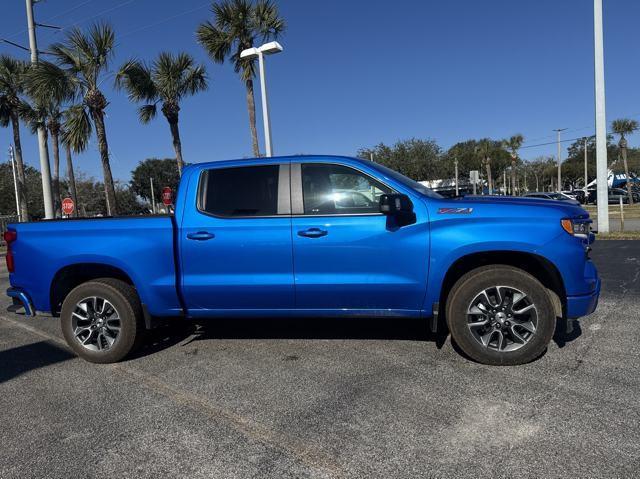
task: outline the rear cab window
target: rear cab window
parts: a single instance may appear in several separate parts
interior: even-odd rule
[[[290,214],[289,197],[289,178],[288,165],[268,165],[244,166],[222,168],[214,168],[203,171],[200,179],[198,199],[198,210],[203,213],[214,216],[231,218],[238,217],[267,217]]]

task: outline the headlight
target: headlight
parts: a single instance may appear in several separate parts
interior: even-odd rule
[[[588,238],[590,233],[591,220],[582,220],[562,219],[561,222],[562,228],[568,233],[574,236]]]

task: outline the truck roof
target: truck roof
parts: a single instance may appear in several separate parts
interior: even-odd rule
[[[329,160],[334,159],[345,160],[348,162],[366,164],[371,162],[365,159],[341,155],[315,154],[300,154],[298,155],[287,155],[267,157],[258,157],[242,158],[194,163],[185,166],[185,168],[206,168],[211,166],[230,165],[236,165],[245,163],[250,164],[268,164],[277,163],[284,160],[288,161],[299,160],[297,161],[325,159]]]

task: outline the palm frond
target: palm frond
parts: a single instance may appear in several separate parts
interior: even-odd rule
[[[184,76],[181,88],[181,96],[186,94],[193,95],[208,88],[208,81],[205,67],[202,65],[198,65],[189,69]]]
[[[91,121],[88,113],[86,109],[83,105],[73,105],[66,110],[64,114],[63,132],[61,138],[63,143],[70,146],[73,151],[77,153],[84,151],[87,147],[92,131]]]
[[[254,29],[261,36],[263,41],[276,38],[282,34],[286,27],[284,20],[278,15],[277,7],[269,0],[259,0],[255,7],[253,14]]]
[[[89,29],[89,36],[100,65],[106,66],[113,53],[115,38],[115,34],[113,29],[108,23],[96,23]]]
[[[32,134],[36,134],[39,128],[46,126],[47,114],[46,108],[41,105],[31,105],[25,101],[21,101],[17,109],[18,114],[20,118],[27,126]]]
[[[635,131],[639,129],[639,125],[638,121],[631,119],[626,119],[622,118],[624,119],[619,119],[612,121],[611,128],[614,133],[624,136],[631,134]]]
[[[35,103],[55,103],[60,104],[64,102],[72,100],[75,96],[78,84],[70,74],[66,71],[54,64],[49,62],[40,62],[29,69],[24,77],[25,89],[27,93]]]
[[[212,60],[217,63],[223,63],[225,59],[230,53],[233,42],[232,38],[222,30],[213,25],[211,22],[207,21],[199,26],[196,32],[197,40],[203,47],[205,49]]]
[[[6,95],[0,95],[0,127],[8,127],[11,117],[11,112],[12,110]]]
[[[157,107],[155,103],[149,104],[141,106],[138,111],[138,114],[140,122],[145,124],[149,122],[156,117],[157,113]]]
[[[14,58],[8,55],[0,55],[0,94],[11,96],[17,96],[21,94],[23,90],[23,77],[28,68],[28,64],[25,62]]]
[[[129,99],[134,102],[143,101],[153,101],[157,99],[158,93],[151,76],[151,70],[143,63],[137,60],[133,59],[124,63],[116,75],[115,80],[116,87],[127,91]]]

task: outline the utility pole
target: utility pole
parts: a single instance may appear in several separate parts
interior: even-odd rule
[[[507,169],[503,170],[503,183],[504,193],[506,196],[508,192],[506,180],[506,170]]]
[[[557,187],[557,191],[560,192],[562,188],[561,169],[562,160],[561,157],[561,132],[566,130],[568,128],[563,128],[559,129],[554,129],[553,131],[557,132],[557,160],[558,164]]]
[[[605,96],[604,67],[603,29],[602,8],[602,0],[594,0],[594,59],[595,81],[595,113],[596,139],[597,189],[597,209],[598,231],[602,233],[609,233],[608,196],[608,179],[606,133]]]
[[[16,213],[18,218],[18,222],[22,221],[20,209],[20,202],[19,198],[17,181],[15,165],[14,160],[14,156],[13,147],[11,144],[9,147],[9,158],[11,165],[13,176],[15,194],[16,204]]]
[[[155,199],[154,190],[153,179],[154,178],[150,177],[150,187],[151,191],[152,207],[152,213],[155,214],[156,212]]]
[[[44,204],[45,214],[45,219],[50,219],[54,217],[53,199],[51,185],[51,177],[48,153],[47,140],[47,134],[44,126],[39,126],[37,131],[39,148],[39,153]],[[32,0],[25,0],[28,26],[29,41],[29,45],[31,56],[31,64],[34,65],[38,63],[38,54],[36,38],[35,25],[33,13],[33,4]]]
[[[459,196],[459,191],[458,172],[458,162],[457,158],[454,159],[455,175],[455,189],[456,197]]]

